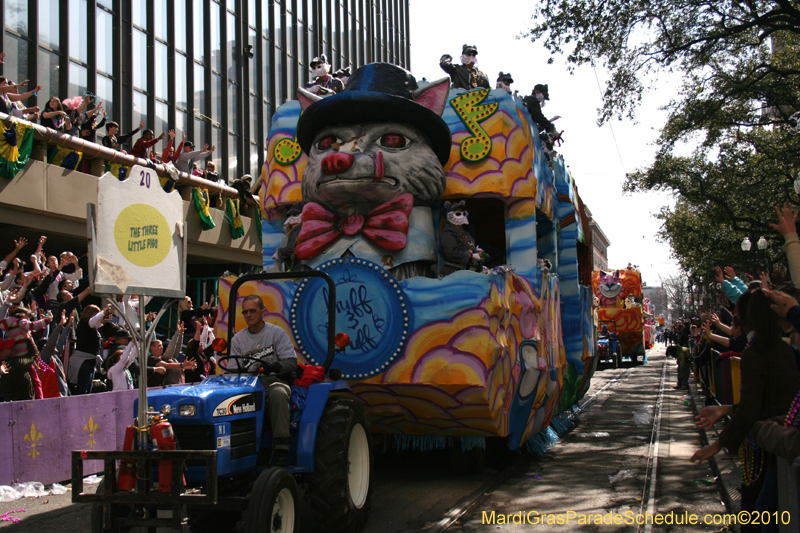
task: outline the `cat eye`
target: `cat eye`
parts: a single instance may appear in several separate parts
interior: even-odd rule
[[[401,134],[391,133],[383,135],[380,139],[380,144],[382,147],[398,149],[404,148],[409,145],[411,141]]]
[[[341,143],[342,141],[338,139],[335,135],[329,135],[324,137],[318,141],[317,146],[318,150],[327,150],[331,149],[333,145],[337,143]]]

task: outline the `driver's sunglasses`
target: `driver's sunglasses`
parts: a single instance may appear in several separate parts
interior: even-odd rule
[[[257,309],[243,309],[242,312],[243,315],[246,315],[258,313],[261,310]]]

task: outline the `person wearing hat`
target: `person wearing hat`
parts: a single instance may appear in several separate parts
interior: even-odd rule
[[[332,75],[341,82],[345,88],[351,75],[351,67],[349,66],[338,70]]]
[[[299,264],[295,257],[294,252],[295,248],[301,229],[303,202],[301,201],[293,204],[286,212],[286,219],[283,225],[283,229],[287,236],[287,240],[285,245],[278,248],[271,258],[282,263],[283,271],[286,272],[296,270]]]
[[[510,73],[505,73],[500,71],[498,77],[496,81],[496,89],[501,89],[505,90],[508,94],[512,94],[511,88],[510,86],[514,81]]]
[[[477,246],[474,239],[464,228],[468,223],[468,213],[465,208],[465,201],[456,202],[445,202],[444,207],[446,214],[446,221],[442,224],[440,232],[440,251],[445,261],[444,266],[440,272],[443,277],[459,270],[468,270],[481,271],[485,252]]]
[[[449,159],[452,142],[450,130],[441,117],[449,93],[449,78],[443,78],[420,88],[412,74],[403,68],[387,63],[373,63],[356,69],[342,93],[321,98],[301,88],[297,95],[304,110],[298,121],[296,133],[298,144],[309,157],[302,180],[303,220],[294,255],[312,268],[329,259],[351,254],[391,269],[394,275],[403,278],[429,274],[431,264],[437,260],[434,227],[430,205],[445,191],[446,179],[443,167]]]
[[[234,181],[231,185],[232,188],[236,189],[239,194],[239,197],[242,203],[243,209],[250,205],[256,205],[257,203],[254,196],[254,192],[256,192],[261,185],[260,181],[253,185],[252,184],[252,178],[250,174],[246,174]]]
[[[203,150],[195,151],[193,142],[189,141],[185,141],[183,145],[183,151],[175,157],[173,158],[176,168],[180,171],[188,174],[191,173],[191,164],[192,162],[196,163],[210,156],[216,148],[212,145],[210,149],[206,143]]]
[[[529,113],[536,124],[540,133],[545,132],[556,134],[556,130],[554,126],[542,113],[541,108],[545,106],[545,102],[549,99],[548,85],[544,84],[536,84],[531,95],[524,98],[523,101],[527,108]]]
[[[310,63],[311,73],[313,80],[306,85],[309,92],[319,95],[326,95],[343,92],[344,88],[343,82],[330,74],[331,65],[329,64],[326,55],[322,54],[312,59]]]
[[[465,44],[462,46],[461,65],[452,65],[452,57],[448,54],[443,55],[440,59],[440,67],[450,76],[452,83],[452,88],[459,88],[468,90],[480,87],[485,88],[490,88],[488,77],[482,72],[476,68],[477,60],[477,47]]]

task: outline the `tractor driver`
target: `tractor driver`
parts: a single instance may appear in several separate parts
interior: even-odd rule
[[[285,467],[288,463],[288,455],[290,444],[290,411],[289,404],[291,389],[284,378],[293,378],[297,367],[297,360],[294,348],[288,335],[282,328],[265,322],[263,317],[265,306],[259,295],[249,295],[244,298],[242,305],[242,313],[248,327],[235,334],[231,342],[230,355],[244,355],[258,359],[259,363],[251,360],[244,361],[230,360],[231,365],[241,364],[247,371],[258,372],[260,367],[264,371],[258,376],[266,389],[265,410],[269,411],[273,438],[272,465]]]

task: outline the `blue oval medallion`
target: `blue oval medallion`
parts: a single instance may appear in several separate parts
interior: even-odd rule
[[[336,283],[336,333],[343,332],[350,336],[351,342],[343,353],[337,354],[332,367],[341,369],[344,378],[352,380],[369,378],[381,373],[403,352],[412,320],[411,308],[405,293],[393,276],[381,267],[366,260],[351,257],[331,260],[318,266],[316,270],[328,273]],[[328,315],[327,311],[329,298],[327,284],[321,279],[303,278],[296,292],[291,307],[291,322],[294,335],[304,356],[315,365],[323,365],[327,352]]]

